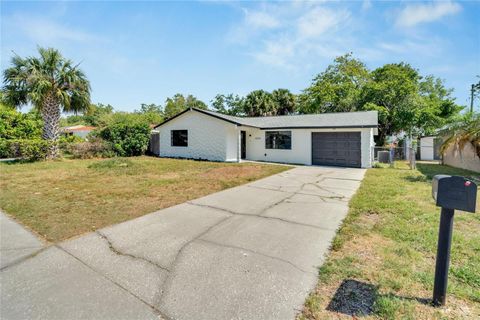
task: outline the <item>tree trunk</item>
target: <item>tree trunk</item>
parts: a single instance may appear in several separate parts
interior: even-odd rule
[[[51,142],[52,143],[50,147],[47,155],[47,159],[54,159],[58,157],[59,153],[58,145],[59,131],[59,124],[61,112],[60,111],[60,106],[57,100],[52,95],[48,95],[43,104],[42,111],[42,115],[44,123],[43,129],[42,138]]]

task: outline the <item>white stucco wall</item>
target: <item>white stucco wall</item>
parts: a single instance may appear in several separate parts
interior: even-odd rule
[[[480,172],[480,158],[477,156],[472,145],[467,143],[461,152],[454,145],[448,148],[443,156],[443,163],[454,167],[461,168],[477,172]]]
[[[423,160],[434,160],[434,137],[424,137],[420,138],[420,159]]]
[[[312,132],[361,132],[361,166],[365,168],[371,167],[372,163],[372,154],[371,150],[374,145],[373,138],[373,129],[369,128],[361,129],[338,129],[334,130],[330,129],[287,129],[283,130],[279,129],[281,131],[292,131],[292,150],[265,149],[265,130],[250,128],[243,128],[240,130],[246,130],[247,136],[246,159],[253,160],[279,162],[308,165],[312,165],[311,144],[311,140]]]
[[[195,111],[189,111],[157,128],[160,133],[160,157],[177,157],[197,159],[203,159],[215,161],[237,161],[237,142],[236,138],[238,134],[236,125],[203,114]],[[175,147],[171,146],[171,130],[188,130],[188,147]]]

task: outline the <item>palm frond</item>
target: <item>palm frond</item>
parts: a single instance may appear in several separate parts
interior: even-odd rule
[[[480,158],[480,114],[476,113],[468,113],[461,118],[447,126],[447,127],[439,133],[442,136],[446,138],[440,148],[440,150],[443,154],[452,146],[462,152],[466,145],[471,145],[474,149],[478,157]]]
[[[79,68],[79,64],[74,65],[72,61],[64,58],[58,50],[51,48],[46,48],[38,47],[39,56],[23,58],[15,54],[12,58],[11,63],[11,67],[6,69],[3,73],[4,90],[4,98],[6,102],[14,106],[19,107],[28,103],[32,103],[41,111],[43,103],[47,96],[54,96],[64,111],[81,111],[87,109],[90,103],[90,85],[85,75]]]

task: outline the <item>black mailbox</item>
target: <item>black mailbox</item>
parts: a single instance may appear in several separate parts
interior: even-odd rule
[[[452,233],[454,213],[456,209],[469,212],[475,212],[476,203],[477,187],[475,183],[461,176],[437,175],[433,177],[432,186],[432,194],[437,206],[441,207],[441,211],[436,260],[434,289],[432,303],[437,306],[445,304],[446,297]]]
[[[436,205],[443,208],[471,212],[475,212],[476,207],[477,185],[471,181],[460,176],[437,175],[433,177],[432,186],[432,195],[436,202]]]

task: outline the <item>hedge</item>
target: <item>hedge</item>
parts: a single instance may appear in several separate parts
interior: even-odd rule
[[[46,159],[49,150],[53,145],[54,142],[40,139],[16,139],[10,140],[4,139],[0,139],[0,158],[16,158],[29,161],[40,160]]]

